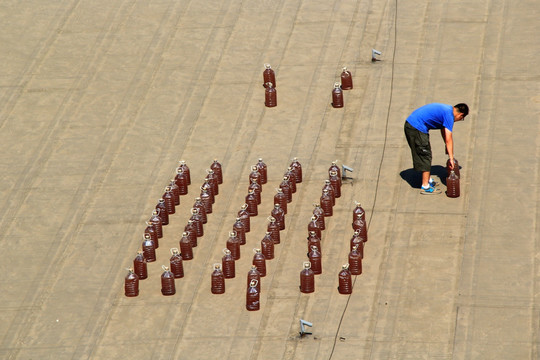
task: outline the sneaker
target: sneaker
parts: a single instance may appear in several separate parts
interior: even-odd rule
[[[431,186],[426,189],[422,187],[420,193],[424,195],[431,195],[438,194],[442,193],[442,190],[440,188],[436,188]]]
[[[439,185],[440,184],[433,179],[431,177],[429,180],[429,186],[431,187],[435,187]]]

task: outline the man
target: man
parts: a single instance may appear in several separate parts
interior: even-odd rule
[[[436,129],[440,129],[442,137],[446,145],[446,152],[449,156],[451,169],[454,167],[454,154],[452,133],[454,122],[463,120],[468,115],[469,111],[467,104],[461,103],[454,106],[437,103],[431,103],[423,106],[415,110],[407,119],[404,126],[405,135],[411,151],[413,162],[413,166],[415,170],[422,172],[422,181],[421,194],[437,194],[442,193],[440,189],[436,187],[436,183],[430,176],[432,157],[431,147],[429,137],[429,130]]]

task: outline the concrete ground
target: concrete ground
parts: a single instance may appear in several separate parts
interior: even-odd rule
[[[243,1],[100,0],[0,1],[0,149],[0,223],[2,252],[0,290],[0,359],[539,359],[540,257],[539,253],[540,61],[538,2],[532,0],[376,1],[275,0]],[[461,197],[420,196],[402,126],[408,113],[427,102],[469,103],[471,114],[455,127],[456,156],[461,166]],[[124,278],[141,243],[145,224],[181,158],[188,163],[193,181],[161,239],[157,262],[149,263],[149,278],[140,282],[140,296],[124,297]],[[276,188],[293,156],[302,163],[304,178],[290,205],[281,241],[263,279],[260,311],[245,310],[246,274],[265,231]],[[193,201],[214,157],[223,164],[224,180],[193,260],[184,261],[185,277],[177,280],[175,296],[161,296],[161,265],[169,264],[170,248],[177,247]],[[228,233],[247,192],[249,170],[260,156],[268,166],[269,182],[263,188],[263,200],[236,265],[236,278],[226,280],[226,294],[213,296],[210,291],[212,264],[220,262]],[[317,276],[314,294],[299,293],[299,274],[306,259],[305,237],[313,203],[318,201],[332,160],[353,167],[323,234],[323,274]],[[366,209],[369,233],[361,275],[355,276],[352,296],[337,293],[338,272],[347,260],[355,200]],[[331,108],[331,91],[344,65],[353,73],[354,89],[344,93],[345,108]],[[264,107],[263,63],[271,63],[277,74],[278,107]],[[433,133],[434,173],[441,178],[446,159],[441,138]],[[299,337],[300,318],[312,322],[311,335]],[[381,51],[380,62],[371,63],[371,48]]]

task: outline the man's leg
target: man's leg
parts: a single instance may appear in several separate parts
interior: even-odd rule
[[[434,182],[430,183],[431,158],[432,159],[430,142],[429,141],[429,134],[422,133],[405,122],[404,128],[407,141],[411,150],[413,161],[413,168],[422,173],[422,191],[431,187],[435,186]],[[435,191],[432,189],[427,193],[439,193],[440,190]]]
[[[422,173],[422,187],[426,188],[429,187],[430,173],[429,171],[425,171],[423,172]]]

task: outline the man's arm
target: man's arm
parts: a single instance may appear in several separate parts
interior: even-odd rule
[[[449,156],[451,168],[452,170],[454,167],[454,158],[453,143],[453,139],[452,132],[446,128],[442,128],[444,129],[441,129],[441,134],[446,145],[446,152]]]

